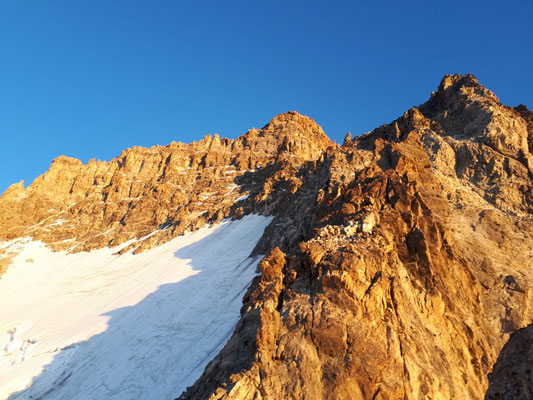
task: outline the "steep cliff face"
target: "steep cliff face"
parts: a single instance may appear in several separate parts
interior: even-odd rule
[[[165,147],[129,149],[110,163],[90,162],[87,166],[65,156],[54,161],[49,171],[26,189],[20,183],[13,186],[0,198],[0,235],[4,240],[33,235],[55,249],[89,250],[156,233],[127,247],[139,253],[182,233],[228,217],[235,218],[254,212],[275,217],[253,252],[268,255],[260,262],[260,272],[244,296],[241,318],[230,341],[180,399],[419,399],[482,399],[490,384],[493,397],[511,395],[508,371],[520,354],[509,340],[510,334],[531,324],[533,317],[533,117],[526,107],[507,108],[472,76],[447,75],[427,102],[406,112],[400,119],[357,137],[347,136],[342,147],[332,143],[312,120],[293,112],[277,116],[261,130],[252,130],[235,141],[209,137],[190,145],[175,143]],[[531,371],[518,359],[519,382],[531,381]],[[522,344],[528,334],[516,334],[514,341]]]
[[[261,263],[261,273],[245,295],[242,318],[226,348],[207,367],[202,377],[180,399],[220,399],[305,398],[312,399],[483,398],[488,386],[487,377],[511,333],[532,323],[533,283],[531,152],[529,146],[530,120],[522,116],[528,112],[506,108],[472,76],[446,76],[428,102],[405,113],[401,118],[368,134],[352,139],[348,136],[342,148],[330,148],[320,160],[306,168],[304,183],[295,194],[315,192],[315,199],[295,217],[306,230],[298,240],[281,242]],[[284,215],[276,217],[272,226],[283,225]],[[286,230],[277,229],[277,237]]]

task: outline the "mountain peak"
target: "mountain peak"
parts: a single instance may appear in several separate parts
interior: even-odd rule
[[[323,151],[333,144],[320,126],[314,120],[307,116],[302,115],[295,111],[289,111],[276,116],[267,124],[259,130],[255,129],[250,130],[244,135],[237,140],[248,148],[255,152],[277,153],[278,157],[289,156],[298,159],[317,159]]]
[[[288,112],[281,113],[272,118],[270,122],[268,123],[284,123],[292,121],[309,120],[313,121],[314,122],[310,117],[306,116],[303,115],[296,111],[286,111]]]
[[[467,103],[477,102],[486,104],[495,103],[500,104],[499,100],[494,93],[482,85],[474,75],[470,74],[463,75],[457,74],[453,75],[447,74],[442,79],[436,92],[433,92],[429,101],[422,106],[428,105],[432,107],[438,107],[442,108],[449,107],[458,102]]]
[[[12,200],[17,199],[24,196],[25,190],[24,186],[24,182],[22,179],[20,182],[10,185],[6,190],[0,197],[0,199],[6,200],[8,199]]]
[[[285,127],[294,130],[294,134],[302,131],[300,130],[304,130],[313,135],[327,137],[321,127],[311,118],[301,114],[296,111],[290,111],[276,115],[267,125],[262,128],[264,130],[274,129],[275,130],[280,128],[284,129]]]
[[[531,112],[521,105],[514,110],[503,105],[471,75],[446,75],[429,101],[392,122],[356,139],[347,134],[344,147],[333,145],[316,121],[293,111],[277,115],[261,129],[252,129],[235,141],[214,136],[189,144],[131,148],[109,162],[86,163],[62,156],[25,191],[22,183],[12,186],[0,201],[0,273],[13,260],[0,293],[29,293],[32,303],[12,301],[7,294],[4,308],[17,307],[0,325],[12,329],[2,336],[9,349],[2,359],[20,382],[20,397],[41,398],[53,390],[53,398],[73,398],[72,393],[92,393],[78,382],[101,383],[100,377],[111,372],[110,394],[139,398],[158,384],[178,391],[171,382],[183,382],[177,371],[186,371],[191,384],[180,400],[275,398],[498,398],[484,393],[489,384],[502,380],[498,360],[515,357],[529,337],[519,336],[503,349],[509,334],[532,322],[533,256],[530,250],[533,229],[533,140]],[[48,304],[68,305],[72,315],[85,310],[89,302],[75,303],[89,292],[89,299],[115,299],[117,293],[131,293],[154,286],[183,276],[181,266],[208,280],[190,287],[179,282],[158,286],[157,295],[126,308],[121,297],[105,332],[80,342],[69,317],[53,326],[65,327],[65,342],[48,341],[49,319],[41,319],[43,339],[34,347],[34,328],[17,329],[18,321],[39,321],[43,308],[27,287],[39,289]],[[195,343],[205,340],[180,329],[188,325],[194,333],[206,330],[196,325],[199,315],[208,315],[207,326],[231,336],[227,343],[209,336],[206,347],[177,346],[168,338]],[[199,231],[200,242],[175,238],[231,218],[238,221],[217,227],[213,237]],[[32,375],[25,368],[46,353],[53,364],[40,364],[33,384],[24,389]],[[130,392],[139,375],[138,364],[142,373],[162,378],[148,387],[141,382]],[[187,313],[192,319],[180,320],[175,313],[197,303],[205,307]],[[123,364],[108,356],[118,343],[124,343]],[[86,254],[45,253],[39,241],[53,249]],[[204,360],[192,370],[180,359],[194,360]],[[530,357],[524,359],[522,373],[527,378]],[[55,349],[69,349],[69,363]],[[222,275],[208,272],[213,264],[227,275]],[[122,286],[123,282],[139,283],[140,287]],[[114,387],[114,370],[122,376]],[[80,318],[80,327],[95,318]],[[215,303],[224,305],[222,313],[212,307]],[[221,298],[215,288],[232,296]],[[235,319],[228,324],[229,306]],[[120,332],[135,332],[125,340]],[[45,307],[54,319],[57,310]],[[130,363],[140,353],[141,363]]]
[[[470,87],[479,85],[479,81],[474,75],[469,73],[465,75],[457,74],[452,75],[448,74],[444,75],[439,86],[439,91],[443,91],[453,86],[458,87],[465,86]]]
[[[493,92],[483,86],[472,74],[462,75],[445,75],[441,82],[437,91],[432,93],[430,100],[418,107],[425,117],[437,123],[447,135],[462,140],[471,140],[483,143],[502,153],[517,159],[522,159],[521,154],[528,154],[527,141],[527,124],[523,120],[515,118],[515,111],[508,107],[504,106]]]

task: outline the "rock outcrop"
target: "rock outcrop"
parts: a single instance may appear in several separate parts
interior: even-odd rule
[[[530,324],[533,318],[532,196],[528,120],[519,112],[504,106],[472,76],[446,76],[428,102],[405,113],[401,118],[368,134],[346,140],[342,148],[330,148],[321,159],[309,167],[299,193],[315,193],[315,203],[294,199],[295,204],[308,204],[304,210],[293,209],[303,233],[297,240],[273,243],[279,245],[263,261],[261,276],[250,287],[242,309],[242,318],[226,348],[207,367],[202,377],[179,399],[256,399],[299,398],[320,399],[483,398],[488,386],[487,377],[511,333]],[[276,216],[271,231],[274,237],[283,236],[285,215]]]
[[[236,218],[252,212],[275,216],[254,252],[265,255],[259,273],[244,296],[241,318],[230,341],[180,399],[452,399],[502,399],[531,393],[531,370],[528,365],[533,315],[533,113],[524,106],[506,107],[471,75],[447,75],[427,102],[406,112],[401,118],[361,136],[347,136],[342,147],[331,142],[312,120],[293,112],[279,115],[261,130],[251,130],[235,141],[211,136],[190,145],[176,143],[163,147],[129,149],[113,161],[83,163],[63,156],[54,161],[48,172],[25,189],[21,183],[11,186],[0,199],[0,237],[5,240],[29,236],[45,241],[53,248],[83,251],[133,240],[129,248],[140,251],[163,242],[176,235],[228,217]]]
[[[7,240],[27,236],[42,240],[56,250],[86,251],[107,246],[115,246],[132,239],[140,239],[156,231],[149,239],[135,242],[132,246],[141,250],[166,241],[175,236],[227,217],[242,215],[246,212],[258,211],[276,184],[290,178],[285,186],[298,185],[298,179],[294,177],[297,167],[306,161],[316,159],[332,143],[314,121],[295,112],[289,112],[277,116],[261,130],[253,129],[236,140],[220,139],[218,135],[207,135],[203,140],[189,144],[175,143],[162,147],[143,148],[137,147],[126,150],[117,158],[109,162],[91,161],[85,166],[77,159],[61,156],[54,160],[48,171],[37,179],[25,190],[22,182],[11,186],[0,198],[0,239]]]

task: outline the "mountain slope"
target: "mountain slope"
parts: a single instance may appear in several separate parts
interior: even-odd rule
[[[513,359],[528,338],[527,332],[508,342],[510,334],[530,325],[533,319],[533,186],[533,118],[526,106],[506,107],[471,75],[447,75],[427,102],[406,112],[400,119],[355,138],[347,136],[342,147],[331,142],[311,119],[292,112],[277,116],[261,130],[252,130],[235,141],[210,137],[190,145],[177,144],[149,149],[132,148],[111,162],[82,164],[70,158],[56,159],[49,171],[26,189],[18,183],[0,197],[0,237],[9,241],[25,235],[45,242],[51,249],[77,252],[116,246],[119,253],[151,251],[185,232],[198,230],[207,224],[255,213],[273,217],[251,255],[268,254],[259,264],[259,273],[244,296],[240,319],[229,341],[180,399],[309,399],[484,398],[527,398],[527,361]],[[507,370],[519,371],[521,389],[516,391]],[[2,249],[7,265],[15,254]]]
[[[519,113],[503,105],[472,76],[447,76],[428,102],[405,113],[401,118],[361,137],[347,138],[342,148],[328,150],[322,162],[307,171],[313,176],[327,175],[317,185],[316,205],[305,215],[311,222],[304,241],[275,250],[261,263],[262,275],[248,290],[240,322],[232,339],[199,379],[180,399],[207,399],[310,398],[316,399],[483,398],[488,385],[487,377],[510,333],[529,324],[533,317],[532,190],[528,122]]]
[[[112,249],[76,253],[52,252],[39,242],[26,242],[10,268],[0,281],[0,394],[0,398],[19,399],[37,398],[56,399],[137,398],[150,399],[171,398],[176,391],[181,391],[196,380],[209,360],[215,356],[231,334],[238,319],[242,295],[256,273],[257,257],[248,257],[271,219],[257,215],[250,215],[237,221],[229,221],[179,237],[139,255],[128,253],[116,255]]]

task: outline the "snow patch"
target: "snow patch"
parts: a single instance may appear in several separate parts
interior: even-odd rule
[[[105,248],[87,253],[51,252],[43,243],[24,240],[10,243],[20,252],[0,281],[0,399],[44,398],[49,399],[148,399],[175,398],[198,378],[209,361],[216,355],[229,339],[240,316],[242,297],[254,276],[259,258],[248,258],[272,217],[250,215],[240,220],[229,221],[188,234],[137,255],[132,254],[114,255],[116,249]],[[26,262],[30,257],[34,263]]]
[[[244,195],[236,199],[236,203],[237,202],[247,199],[249,196],[249,194],[245,194],[247,195]]]

